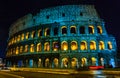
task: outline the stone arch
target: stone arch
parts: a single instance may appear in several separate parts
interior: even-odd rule
[[[99,44],[99,50],[104,50],[105,46],[103,41],[100,41]]]
[[[61,31],[63,35],[66,35],[67,33],[67,27],[66,26],[62,26],[62,30]]]
[[[104,57],[103,59],[101,56],[100,61],[101,66],[104,66]]]
[[[53,61],[53,66],[54,68],[58,68],[59,62],[58,58],[54,58]]]
[[[64,40],[61,44],[61,50],[64,51],[68,50],[68,43],[65,41]]]
[[[24,33],[22,33],[21,38],[21,40],[24,40]]]
[[[41,43],[38,43],[37,46],[37,52],[40,52],[42,49],[42,47]]]
[[[45,30],[45,36],[50,36],[50,30],[51,29],[47,28]]]
[[[87,66],[87,60],[84,56],[82,59],[81,57],[81,67]]]
[[[31,36],[31,38],[34,38],[35,36],[35,31],[32,31]]]
[[[71,44],[71,50],[77,50],[78,49],[78,45],[76,41],[72,41]]]
[[[42,59],[40,57],[38,60],[38,67],[42,67]]]
[[[81,41],[80,45],[80,49],[83,50],[87,50],[87,42],[85,41]]]
[[[19,47],[17,45],[16,49],[16,53],[14,54],[18,55],[19,53]]]
[[[45,61],[45,67],[50,67],[50,62],[49,58],[46,58]]]
[[[45,42],[44,45],[44,51],[50,51],[50,46],[49,42]]]
[[[19,42],[21,40],[21,36],[19,35],[18,34],[17,41]]]
[[[54,36],[58,35],[58,27],[55,27],[54,30]]]
[[[33,59],[29,59],[29,67],[33,67],[33,63],[34,63]]]
[[[85,34],[85,26],[80,26],[79,30],[80,34]]]
[[[92,57],[91,60],[92,66],[94,66],[99,65],[97,63],[97,59],[94,57]]]
[[[24,52],[23,51],[23,46],[20,46],[20,53]]]
[[[88,27],[89,31],[89,34],[94,34],[94,26],[90,26]]]
[[[62,67],[64,68],[68,68],[68,60],[69,62],[68,58],[63,58],[62,61]]]
[[[108,45],[108,49],[111,50],[112,48],[112,44],[109,40],[107,47]]]
[[[30,46],[26,45],[25,46],[24,52],[28,52],[28,47]]]
[[[70,29],[70,33],[75,34],[76,34],[76,26],[71,26]]]
[[[30,33],[28,32],[27,31],[25,38],[28,39],[30,37]]]
[[[78,64],[78,59],[76,58],[72,58],[71,61],[71,68],[77,68]]]
[[[96,42],[94,41],[90,41],[90,50],[96,50]]]
[[[115,59],[114,58],[110,58],[109,65],[112,69],[113,68],[115,67]]]
[[[34,44],[31,44],[30,47],[30,52],[34,52]]]
[[[42,29],[39,29],[38,32],[38,37],[41,37],[42,35]]]
[[[98,34],[102,34],[103,31],[101,26],[97,26],[97,32]]]
[[[52,50],[54,51],[58,51],[59,47],[59,43],[56,41],[54,41],[52,47],[53,45]]]

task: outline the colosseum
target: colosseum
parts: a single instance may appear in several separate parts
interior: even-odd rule
[[[56,6],[44,9],[41,9],[38,13],[34,14],[28,14],[23,17],[22,17],[17,20],[11,25],[9,29],[9,33],[8,44],[6,50],[6,65],[9,66],[17,65],[19,67],[27,67],[32,68],[30,67],[41,68],[77,68],[85,66],[104,66],[109,67],[107,66],[112,65],[114,68],[116,65],[116,51],[117,47],[115,37],[111,35],[108,34],[105,28],[105,24],[104,20],[100,18],[96,10],[94,5],[63,5],[59,6]]]

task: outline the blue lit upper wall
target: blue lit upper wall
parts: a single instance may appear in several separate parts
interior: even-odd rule
[[[40,10],[40,12],[33,16],[32,14],[29,14],[19,19],[14,23],[11,26],[9,32],[9,37],[16,33],[17,32],[18,32],[27,28],[34,27],[32,26],[37,26],[41,24],[47,24],[58,22],[62,25],[66,25],[66,22],[71,22],[69,21],[73,22],[72,21],[76,22],[80,25],[86,25],[86,23],[90,25],[95,25],[95,22],[97,22],[96,26],[97,25],[101,25],[103,28],[105,32],[103,33],[106,33],[106,31],[104,27],[104,23],[99,17],[93,5],[63,5],[65,6],[60,6],[48,8],[46,9]]]
[[[35,22],[35,24],[39,24],[37,25],[41,24],[52,23],[57,22],[70,21],[74,20],[75,21],[89,21],[89,19],[93,19],[98,21],[99,18],[95,9],[94,10],[94,6],[90,5],[68,5],[64,6],[59,6],[51,8],[48,8],[40,11],[40,13],[39,13],[33,18],[36,19]],[[49,16],[49,19],[46,19],[46,16]],[[64,13],[65,16],[64,17],[62,16]],[[82,15],[80,15],[81,12]]]

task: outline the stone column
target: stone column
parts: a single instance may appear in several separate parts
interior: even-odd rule
[[[71,68],[71,58],[69,56],[68,61],[68,67],[66,68]]]
[[[89,25],[85,26],[85,34],[89,35],[87,34],[89,34],[88,29]]]
[[[50,51],[51,53],[53,49],[52,44],[52,40],[49,41],[50,47]]]

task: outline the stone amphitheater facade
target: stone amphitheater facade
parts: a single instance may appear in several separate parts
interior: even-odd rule
[[[60,6],[57,6],[44,9],[42,9],[37,13],[33,15],[34,14],[29,14],[22,17],[17,20],[10,26],[9,31],[8,45],[6,49],[6,62],[7,66],[11,66],[16,65],[19,67],[25,67],[54,68],[77,68],[87,66],[104,66],[109,67],[107,66],[112,65],[114,68],[116,65],[116,41],[114,37],[114,36],[108,34],[105,28],[105,24],[104,20],[100,18],[94,6],[95,5],[64,5]]]

